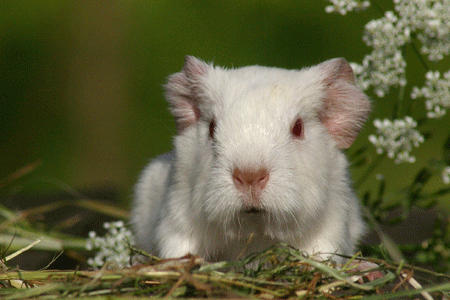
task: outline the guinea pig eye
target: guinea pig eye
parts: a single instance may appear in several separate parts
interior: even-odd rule
[[[210,122],[209,127],[209,136],[212,140],[214,137],[215,128],[216,124],[214,119],[213,118]]]
[[[298,118],[293,125],[291,131],[292,135],[296,138],[303,139],[304,137],[304,129],[303,122],[301,118]]]

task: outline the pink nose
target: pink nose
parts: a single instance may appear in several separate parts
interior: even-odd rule
[[[269,172],[264,168],[257,170],[242,170],[239,168],[235,168],[232,175],[234,183],[237,189],[245,193],[249,192],[254,195],[259,195],[265,187],[268,181],[269,177]]]

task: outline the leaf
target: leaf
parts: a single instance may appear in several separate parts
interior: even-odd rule
[[[366,158],[365,156],[360,159],[351,163],[351,167],[355,168],[360,167],[366,165],[368,160],[367,161],[367,156]]]
[[[371,199],[370,192],[370,191],[368,191],[363,195],[362,200],[362,204],[367,207],[368,205],[369,207],[370,197]]]
[[[363,146],[359,148],[354,151],[354,152],[349,154],[348,157],[352,160],[353,160],[364,154],[367,150],[368,148],[367,146]]]
[[[433,137],[433,133],[430,131],[426,131],[428,132],[423,132],[421,133],[425,140],[428,140],[432,138]]]
[[[380,209],[380,205],[382,204],[383,200],[383,196],[385,191],[386,183],[385,179],[384,177],[379,180],[380,182],[378,189],[378,192],[377,197],[371,206],[375,209]]]
[[[443,146],[443,160],[444,160],[446,164],[450,166],[450,135],[449,135]]]
[[[441,189],[431,194],[431,196],[439,196],[448,195],[446,194],[450,193],[450,187],[442,189]]]
[[[411,206],[416,200],[418,200],[420,194],[422,190],[425,185],[433,175],[431,171],[430,171],[426,168],[422,168],[418,173],[414,181],[411,185],[408,192],[408,197],[411,202]]]
[[[433,200],[429,202],[422,205],[420,206],[423,208],[427,209],[431,209],[435,207],[438,203],[440,201],[436,200]]]

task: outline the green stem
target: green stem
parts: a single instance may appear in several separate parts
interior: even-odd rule
[[[426,71],[429,71],[430,69],[427,63],[423,57],[419,50],[414,43],[415,38],[416,39],[414,35],[412,36],[412,40],[409,44],[411,47],[415,55],[418,59],[420,63]],[[410,115],[413,105],[418,102],[411,99],[411,101],[409,101],[409,106],[406,108],[405,113]]]
[[[397,105],[394,111],[394,119],[398,118],[402,115],[402,111],[404,99],[404,96],[405,86],[400,86],[399,88],[399,92]]]
[[[376,159],[372,161],[372,162],[367,168],[361,177],[356,181],[354,186],[355,186],[356,189],[359,189],[364,182],[366,181],[369,176],[376,168],[384,158],[386,155],[384,152],[383,154],[377,155]]]
[[[419,50],[416,46],[412,40],[409,44],[410,44],[413,50],[417,57],[418,57],[419,61],[426,71],[429,71],[430,69]],[[412,39],[413,41],[415,38],[415,36],[413,36]]]

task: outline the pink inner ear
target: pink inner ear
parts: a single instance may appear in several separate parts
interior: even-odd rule
[[[206,74],[208,66],[206,63],[192,56],[186,56],[184,68],[181,72],[171,75],[167,84],[165,85],[166,89],[166,97],[171,105],[171,111],[175,118],[179,132],[182,131],[188,127],[196,123],[200,117],[199,101],[200,101],[199,95],[202,82],[202,77]]]
[[[200,116],[200,112],[198,106],[196,106],[194,102],[188,101],[182,101],[177,106],[172,108],[172,112],[175,117],[176,122],[178,131],[182,131],[188,127],[195,124],[198,120]]]
[[[335,140],[339,148],[349,148],[356,138],[366,119],[370,110],[370,102],[364,93],[355,86],[353,72],[346,60],[342,59],[335,59],[325,62],[320,66],[326,75],[323,81],[326,95],[324,100],[322,113],[320,115],[321,120]]]
[[[358,132],[356,131],[347,131],[346,125],[347,121],[346,116],[340,115],[342,116],[330,117],[324,116],[321,121],[324,123],[327,128],[328,132],[332,135],[337,143],[338,148],[345,149],[350,147],[357,136]]]
[[[190,79],[195,85],[195,81],[201,79],[198,77],[200,77],[206,74],[208,66],[206,63],[200,60],[193,56],[186,56],[184,65],[183,69],[188,79]]]

